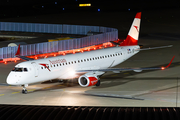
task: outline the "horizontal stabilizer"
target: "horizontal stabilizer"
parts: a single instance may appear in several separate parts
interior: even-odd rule
[[[149,48],[137,49],[135,51],[148,50],[156,49],[163,48],[172,47],[174,45],[170,45],[166,46],[163,46],[150,48],[149,46]]]
[[[20,45],[19,43],[18,49],[15,55],[17,57],[27,61],[34,60],[34,59],[23,56],[20,56]]]

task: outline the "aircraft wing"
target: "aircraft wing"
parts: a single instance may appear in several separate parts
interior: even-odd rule
[[[100,69],[96,69],[82,70],[76,70],[76,72],[94,72],[98,71],[105,72],[112,71],[113,72],[117,72],[117,73],[121,71],[130,71],[141,72],[143,70],[163,70],[169,67],[171,64],[175,56],[173,56],[173,57],[168,65],[164,67],[154,67],[150,68],[152,67],[148,68],[114,68]]]

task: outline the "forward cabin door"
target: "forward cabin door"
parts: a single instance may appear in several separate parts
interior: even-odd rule
[[[33,62],[30,64],[32,64],[34,69],[34,73],[35,77],[38,77],[38,73],[39,73],[38,67],[36,63],[37,62]]]

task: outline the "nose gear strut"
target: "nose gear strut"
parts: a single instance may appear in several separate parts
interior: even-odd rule
[[[24,84],[26,85],[22,85],[23,89],[22,92],[23,94],[27,94],[28,90],[27,92],[26,87],[28,87],[28,84]]]

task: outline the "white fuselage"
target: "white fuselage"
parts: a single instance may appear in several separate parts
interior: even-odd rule
[[[140,51],[135,51],[135,49],[139,49],[139,45],[134,45],[132,46],[114,47],[97,50],[81,53],[70,54],[63,56],[59,56],[48,58],[29,61],[24,62],[20,63],[15,66],[16,70],[10,72],[10,73],[7,78],[7,83],[13,85],[19,85],[30,84],[55,79],[67,79],[78,78],[81,74],[79,74],[75,71],[79,70],[100,69],[104,69],[112,67],[117,65],[123,62],[132,56],[139,52]],[[97,76],[102,74],[105,72],[96,72]],[[88,73],[83,73],[83,74],[87,74]]]

